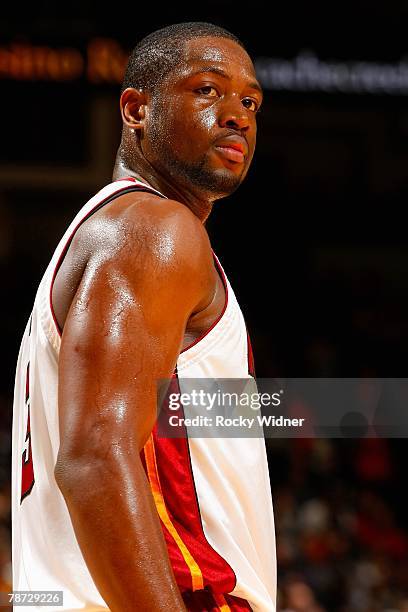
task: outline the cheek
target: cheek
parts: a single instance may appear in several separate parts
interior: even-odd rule
[[[169,150],[178,157],[193,159],[200,157],[206,152],[213,138],[215,128],[217,124],[217,111],[214,105],[203,108],[192,108],[191,104],[183,105],[182,100],[178,99],[161,108],[156,108],[150,113],[146,126],[152,146],[156,150]],[[168,111],[175,108],[175,112]]]
[[[156,106],[150,110],[150,113],[146,116],[145,125],[144,147],[149,156],[153,153],[159,156],[166,155],[168,150],[175,148],[175,136],[178,132],[176,119],[169,114],[168,109],[164,107]]]
[[[217,123],[216,110],[214,106],[203,109],[198,115],[198,122],[200,126],[200,129],[205,130],[208,134],[213,130]]]
[[[207,151],[214,138],[214,134],[217,123],[216,114],[216,109],[212,107],[197,109],[192,114],[191,109],[178,121],[179,129],[179,138],[177,139],[181,150],[185,155],[189,154],[190,158],[198,158],[203,156]]]

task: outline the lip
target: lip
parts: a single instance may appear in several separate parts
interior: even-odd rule
[[[218,145],[215,147],[221,155],[230,161],[241,163],[243,162],[245,158],[243,153],[239,150],[235,148],[223,145]]]
[[[246,142],[243,138],[236,136],[232,136],[221,139],[215,143],[215,148],[226,158],[231,161],[241,163],[243,162],[248,153],[248,150]]]

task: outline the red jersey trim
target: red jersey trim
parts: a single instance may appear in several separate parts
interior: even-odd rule
[[[151,469],[147,469],[148,477],[153,491],[160,489],[160,497],[156,506],[160,516],[165,518],[162,525],[170,559],[177,582],[181,592],[195,591],[203,588],[219,594],[231,593],[236,585],[236,576],[234,570],[223,556],[214,549],[205,536],[195,484],[190,455],[189,443],[186,429],[181,430],[178,438],[171,438],[162,433],[159,422],[153,428],[150,445],[153,445],[155,458],[155,474]],[[177,414],[169,406],[168,396],[176,389],[180,390],[177,372],[172,378],[165,400],[160,407],[165,416],[163,423],[167,421],[170,414]],[[151,452],[148,444],[144,449],[145,459],[147,459],[146,452]],[[180,416],[184,415],[183,407],[179,407]],[[182,548],[184,551],[181,559],[179,554]],[[149,461],[145,461],[147,468]],[[170,521],[170,530],[167,528]]]
[[[247,329],[247,344],[248,366],[248,373],[254,378],[256,378],[255,367],[255,365],[253,353],[252,346],[249,333]]]

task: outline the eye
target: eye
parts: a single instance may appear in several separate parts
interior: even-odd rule
[[[206,96],[212,97],[216,97],[218,94],[217,90],[212,86],[205,86],[196,90],[197,92],[202,94]]]
[[[256,112],[258,111],[260,105],[254,100],[250,98],[244,98],[242,101],[242,103],[245,107],[246,108],[251,111]]]

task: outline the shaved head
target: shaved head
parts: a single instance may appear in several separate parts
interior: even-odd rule
[[[122,86],[122,91],[129,87],[151,91],[179,64],[182,59],[186,43],[193,39],[203,37],[227,38],[235,42],[244,48],[242,42],[233,34],[221,27],[209,23],[199,22],[187,22],[171,25],[153,32],[144,38],[135,46],[129,58]]]

